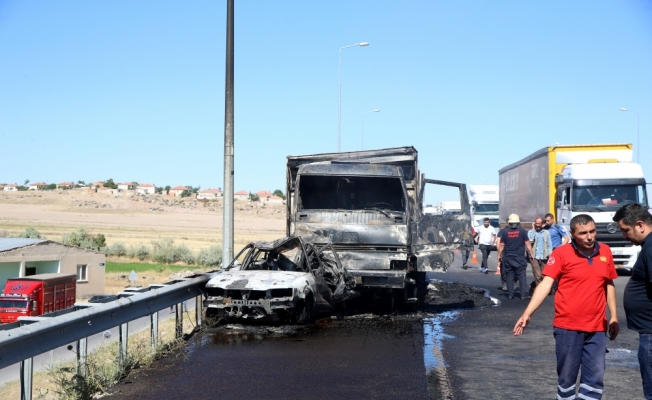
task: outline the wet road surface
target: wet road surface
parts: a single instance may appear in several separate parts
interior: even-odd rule
[[[532,318],[524,334],[515,338],[512,333],[513,326],[527,306],[527,302],[518,299],[508,300],[501,289],[500,275],[494,275],[496,265],[494,252],[489,259],[490,275],[481,274],[477,264],[464,271],[459,266],[459,260],[446,274],[432,274],[433,278],[466,283],[473,286],[484,288],[501,301],[501,306],[459,312],[456,318],[442,321],[443,332],[447,335],[442,341],[442,351],[455,399],[555,399],[557,384],[555,349],[552,327],[554,311],[553,296],[549,296]],[[637,359],[638,334],[627,329],[625,315],[622,303],[624,288],[629,280],[629,276],[620,276],[615,281],[617,296],[620,333],[616,340],[608,343],[607,364],[603,399],[644,399]],[[528,283],[532,282],[532,274],[528,264]]]
[[[424,372],[423,333],[422,323],[416,319],[359,318],[348,320],[321,320],[306,331],[283,337],[265,337],[259,334],[230,332],[206,333],[198,336],[189,344],[187,357],[165,360],[154,370],[142,370],[131,376],[111,391],[120,399],[201,399],[210,398],[231,399],[254,398],[279,399],[322,398],[429,399],[426,376]]]
[[[464,283],[484,289],[502,302],[500,306],[444,312],[424,320],[402,317],[344,320],[322,320],[306,331],[283,337],[273,337],[257,334],[201,334],[191,341],[186,358],[165,359],[154,368],[137,371],[111,391],[118,399],[183,399],[263,397],[270,399],[320,398],[427,399],[553,399],[556,395],[556,366],[552,333],[553,297],[549,296],[533,317],[524,335],[517,338],[512,335],[512,327],[528,303],[517,299],[507,300],[500,288],[500,277],[495,274],[495,252],[489,260],[490,274],[480,274],[478,265],[462,270],[458,256],[447,274],[429,274],[429,278]],[[608,344],[607,366],[603,399],[643,399],[636,355],[638,335],[627,329],[622,302],[623,290],[629,278],[622,275],[616,282],[621,330],[617,340]],[[528,284],[533,277],[528,268]]]

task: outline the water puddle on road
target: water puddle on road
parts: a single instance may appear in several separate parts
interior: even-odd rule
[[[610,348],[606,356],[606,362],[607,366],[618,366],[636,369],[638,370],[639,368],[638,356],[637,351],[620,348]]]
[[[424,337],[424,362],[428,383],[429,390],[431,399],[439,399],[444,400],[453,398],[453,393],[445,361],[442,353],[443,339],[452,339],[455,337],[445,334],[442,323],[453,321],[459,315],[459,311],[446,311],[432,318],[427,318],[423,320]]]

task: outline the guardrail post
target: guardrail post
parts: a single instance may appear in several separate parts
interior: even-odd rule
[[[21,400],[32,400],[32,388],[33,366],[33,358],[29,358],[20,362],[20,383],[21,389],[20,396]]]
[[[128,323],[124,323],[119,326],[119,360],[121,368],[125,366],[127,358],[128,338]]]
[[[158,346],[158,311],[153,313],[150,316],[150,342],[152,350],[155,351]]]
[[[178,303],[176,306],[176,312],[175,317],[176,315],[175,328],[175,337],[176,339],[180,339],[182,337],[183,333],[183,308],[182,303]]]
[[[87,337],[77,340],[77,374],[83,377],[86,377],[87,373]]]
[[[202,321],[203,299],[203,295],[199,295],[195,297],[195,314],[196,322],[195,320],[196,327],[198,330],[201,326]]]

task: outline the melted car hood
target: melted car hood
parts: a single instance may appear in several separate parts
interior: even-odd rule
[[[264,290],[278,288],[290,288],[304,286],[310,282],[314,282],[314,278],[311,273],[299,272],[277,271],[226,271],[219,274],[207,282],[207,287],[212,287],[228,289]]]

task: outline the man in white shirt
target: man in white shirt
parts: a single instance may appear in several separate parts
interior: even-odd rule
[[[481,272],[486,274],[488,273],[487,264],[488,259],[489,255],[496,244],[496,236],[494,227],[491,226],[489,218],[485,218],[482,226],[477,229],[478,237],[478,242],[482,255]]]

